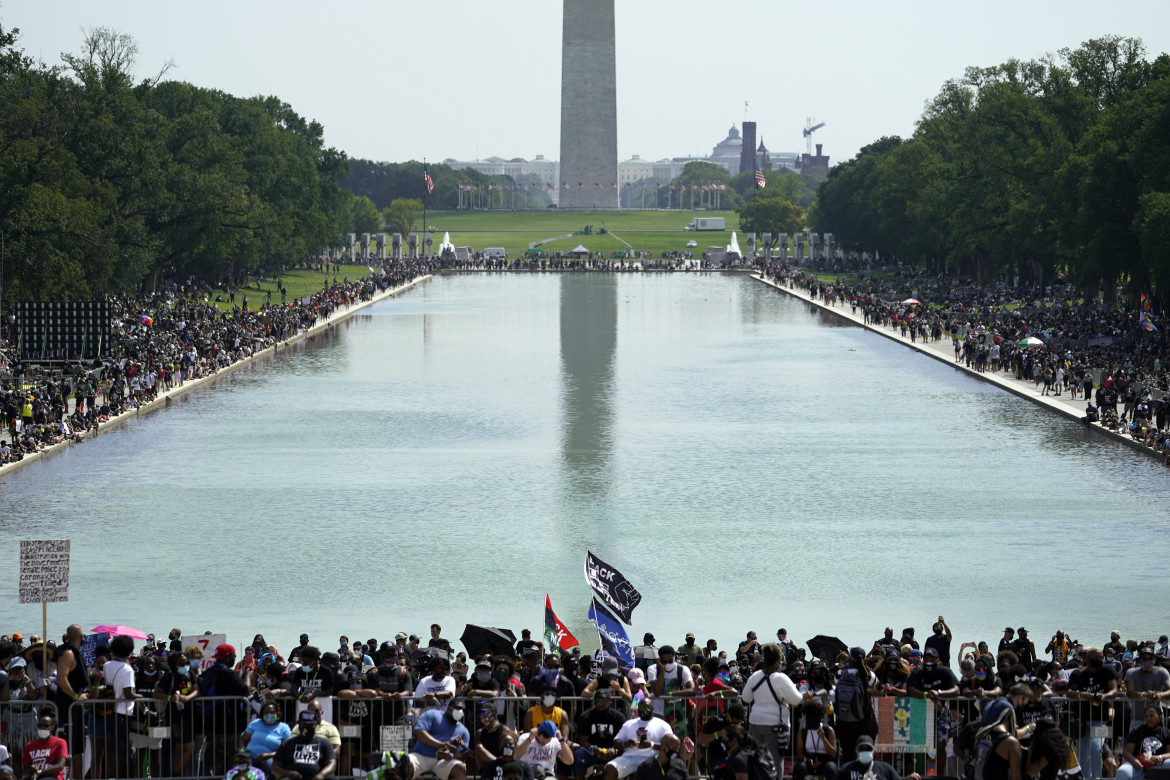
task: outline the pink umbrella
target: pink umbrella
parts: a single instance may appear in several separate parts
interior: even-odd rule
[[[107,633],[112,638],[118,636],[126,636],[137,639],[143,640],[147,640],[147,635],[143,632],[137,629],[120,625],[101,625],[91,629],[92,633]]]

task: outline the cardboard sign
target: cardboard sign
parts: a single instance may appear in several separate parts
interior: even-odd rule
[[[59,539],[55,540],[20,540],[19,603],[67,602],[68,598],[70,559],[70,539]]]
[[[192,671],[197,673],[204,668],[209,668],[213,662],[211,658],[217,646],[227,642],[226,634],[210,634],[208,635],[185,635],[180,638],[181,648],[184,650],[190,646],[197,645],[203,650],[204,654],[202,661],[196,660],[191,661]]]

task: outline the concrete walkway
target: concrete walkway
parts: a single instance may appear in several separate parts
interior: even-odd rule
[[[1061,396],[1042,395],[1043,384],[1037,385],[1032,380],[1016,380],[1013,373],[988,371],[981,373],[961,362],[956,363],[953,343],[948,335],[936,342],[913,341],[900,335],[900,331],[891,327],[866,324],[860,307],[855,315],[846,301],[830,306],[822,300],[813,300],[806,290],[784,286],[753,272],[752,277],[793,297],[806,302],[866,329],[938,360],[977,379],[996,385],[1005,390],[1080,423],[1085,414],[1086,399],[1071,400],[1066,389]],[[1113,432],[1095,423],[1090,426],[1094,431],[1161,461],[1163,454],[1125,435]]]
[[[251,357],[240,360],[209,375],[184,382],[182,386],[174,386],[165,392],[161,392],[152,400],[142,404],[135,409],[130,409],[102,424],[98,433],[90,432],[84,436],[64,441],[32,454],[28,454],[18,462],[0,465],[0,479],[19,469],[48,457],[66,447],[79,443],[112,427],[125,424],[144,412],[157,410],[169,406],[172,399],[198,388],[213,385],[226,375],[261,358],[273,356],[295,344],[325,332],[351,317],[357,312],[376,303],[397,295],[431,278],[429,274],[397,287],[377,294],[367,301],[360,301],[335,310],[331,317],[320,320],[307,330],[255,353]]]

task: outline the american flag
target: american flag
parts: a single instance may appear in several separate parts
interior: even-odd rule
[[[428,193],[433,193],[434,187],[434,183],[429,173],[428,167],[424,164],[424,181],[426,189]]]
[[[766,180],[763,171],[759,168],[758,161],[755,168],[755,178],[756,184],[758,188],[762,188],[766,187]]]

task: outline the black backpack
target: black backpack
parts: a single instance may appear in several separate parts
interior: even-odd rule
[[[834,711],[837,721],[843,723],[856,723],[868,721],[868,691],[860,673],[847,673],[841,675],[837,682],[834,698]]]

